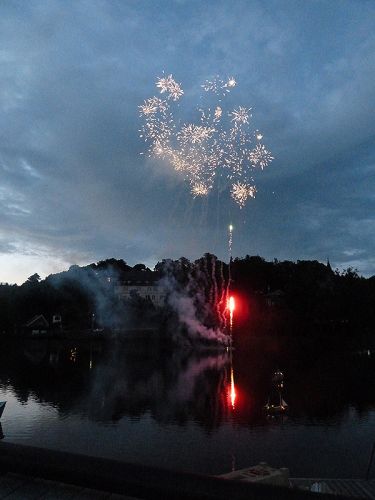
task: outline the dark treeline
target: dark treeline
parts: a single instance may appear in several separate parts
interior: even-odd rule
[[[52,316],[57,314],[61,316],[63,329],[73,330],[94,329],[110,326],[115,327],[125,322],[130,325],[136,322],[140,326],[148,326],[142,324],[140,313],[147,309],[141,298],[135,295],[126,303],[119,301],[115,293],[114,284],[126,273],[132,270],[146,269],[142,263],[131,268],[123,260],[110,259],[82,267],[75,265],[71,266],[68,271],[50,275],[42,281],[38,274],[31,275],[21,286],[5,284],[0,285],[0,332],[11,334],[22,332],[22,328],[34,317],[41,314],[49,320]]]
[[[225,310],[224,296],[229,281],[231,292],[237,297],[236,326],[239,332],[251,329],[261,335],[285,334],[295,336],[319,335],[323,332],[339,333],[343,338],[355,339],[366,345],[372,345],[372,332],[375,325],[375,276],[363,279],[352,267],[341,272],[317,261],[268,261],[258,256],[237,258],[232,261],[230,267],[211,254],[207,254],[193,262],[185,258],[174,260],[164,260],[155,266],[154,275],[165,288],[167,300],[165,307],[155,307],[151,301],[134,294],[126,299],[120,299],[115,287],[131,272],[152,272],[142,264],[131,267],[122,260],[110,259],[83,267],[73,266],[67,271],[49,276],[42,281],[36,273],[20,285],[0,284],[0,333],[17,334],[32,317],[42,313],[47,319],[56,314],[61,315],[63,330],[105,328],[126,328],[145,327],[168,323],[176,326],[180,317],[176,311],[184,301],[171,300],[171,298],[189,298],[194,309],[195,318],[207,327],[217,326],[221,321],[216,305],[221,302],[221,311]]]

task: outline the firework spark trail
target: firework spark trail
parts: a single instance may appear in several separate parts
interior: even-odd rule
[[[227,285],[225,291],[225,297],[226,307],[228,310],[228,306],[230,299],[230,294],[231,280],[232,280],[231,276],[232,256],[233,234],[233,226],[231,223],[228,228],[229,231],[228,236],[228,252],[229,256],[228,273],[228,278]],[[230,337],[232,334],[232,323],[230,323]]]
[[[232,253],[233,235],[233,226],[231,223],[228,228],[229,232],[228,237],[228,245],[229,261],[233,260],[232,259]]]
[[[226,328],[227,318],[225,307],[223,307],[226,302],[226,281],[224,275],[223,262],[221,262],[220,271],[221,284],[220,282],[221,293],[220,300],[217,306],[217,308],[218,314],[221,320],[222,329],[225,331]]]
[[[147,99],[138,108],[143,121],[140,131],[142,137],[148,145],[148,156],[159,158],[169,163],[176,171],[181,173],[190,186],[192,197],[206,197],[212,189],[217,178],[225,176],[231,184],[230,193],[233,200],[243,209],[249,198],[255,198],[256,188],[252,174],[258,167],[261,171],[268,166],[274,158],[262,143],[263,135],[257,130],[251,130],[252,114],[251,109],[240,105],[228,111],[220,101],[238,85],[234,77],[223,79],[218,76],[211,80],[207,80],[201,87],[204,92],[221,98],[212,108],[198,109],[200,117],[197,123],[181,123],[175,115],[178,110],[178,102],[185,95],[182,87],[171,74],[157,79],[156,86],[162,97],[153,96]]]

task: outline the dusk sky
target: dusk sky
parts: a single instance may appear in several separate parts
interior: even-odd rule
[[[233,256],[259,255],[268,259],[291,260],[316,259],[342,269],[353,265],[363,276],[375,275],[375,2],[371,0],[222,1],[30,0],[3,0],[0,5],[0,282],[21,283],[35,271],[43,276],[68,268],[72,264],[86,264],[110,257],[123,258],[130,266],[142,261],[151,267],[164,257],[196,259],[208,251],[228,261],[228,223],[234,223]],[[256,177],[258,193],[242,210],[232,201],[225,180],[204,199],[192,198],[187,184],[168,164],[148,158],[139,131],[141,124],[138,106],[155,93],[155,81],[165,72],[181,82],[188,102],[193,102],[202,82],[217,75],[235,77],[238,84],[230,97],[236,105],[251,107],[255,127],[261,130],[275,160]],[[186,115],[197,111],[185,108]]]

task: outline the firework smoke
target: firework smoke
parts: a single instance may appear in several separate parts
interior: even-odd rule
[[[179,327],[185,330],[189,339],[201,339],[212,340],[227,345],[230,340],[226,332],[227,284],[222,262],[219,262],[215,256],[210,254],[206,255],[193,264],[186,264],[185,259],[167,262],[163,270],[163,277],[159,283],[165,291],[167,304],[177,316],[179,325],[174,325],[173,330],[177,336],[175,340],[180,341],[183,337],[179,331]]]

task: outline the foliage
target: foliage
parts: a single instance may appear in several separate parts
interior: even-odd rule
[[[259,256],[248,256],[234,259],[229,269],[228,264],[222,262],[214,255],[207,253],[193,263],[184,257],[176,260],[165,259],[155,265],[154,274],[168,281],[171,293],[178,291],[189,297],[195,309],[197,319],[207,327],[215,327],[220,321],[216,304],[224,298],[222,292],[227,286],[231,272],[231,289],[238,297],[237,326],[245,332],[251,328],[268,335],[274,335],[276,331],[283,331],[295,335],[314,335],[318,337],[323,329],[340,334],[343,338],[350,339],[354,330],[360,333],[361,340],[365,343],[373,342],[372,334],[375,324],[375,277],[367,279],[361,277],[355,269],[349,268],[344,271],[332,271],[331,266],[315,261],[267,261]],[[155,307],[150,301],[137,296],[121,301],[116,293],[116,286],[129,272],[152,273],[143,263],[131,267],[124,260],[108,259],[84,267],[72,266],[67,271],[49,276],[42,281],[38,274],[33,274],[21,286],[5,284],[0,285],[0,333],[15,334],[35,315],[43,314],[49,322],[53,314],[62,315],[64,329],[88,329],[94,327],[110,328],[135,327],[179,321],[169,304],[163,309]]]

